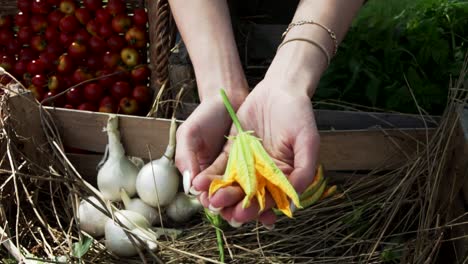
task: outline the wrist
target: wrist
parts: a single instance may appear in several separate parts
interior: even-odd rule
[[[234,109],[237,110],[243,102],[247,96],[249,92],[247,81],[243,78],[238,78],[236,79],[226,79],[218,81],[214,79],[211,79],[205,82],[199,82],[198,87],[199,93],[199,97],[201,102],[210,101],[222,101],[221,98],[220,90],[224,89]]]
[[[323,73],[328,66],[328,60],[327,56],[321,48],[309,42],[297,40],[293,40],[285,44],[279,48],[273,60],[265,77],[267,79],[285,80],[283,81],[290,84],[280,88],[291,90],[292,92],[305,93],[311,98],[315,92],[315,89]],[[325,41],[327,36],[323,36],[323,32],[317,29],[308,29],[305,39],[309,39],[319,45],[324,46]],[[284,41],[291,40],[294,38],[303,38],[301,32],[295,31],[291,31]]]

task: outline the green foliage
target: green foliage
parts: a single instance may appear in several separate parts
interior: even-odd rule
[[[92,244],[93,240],[93,238],[87,236],[83,236],[81,241],[77,242],[76,242],[73,244],[72,251],[73,256],[79,258],[77,259],[81,259],[86,253],[90,248]]]
[[[314,100],[333,99],[396,111],[416,113],[417,109],[413,96],[421,107],[432,114],[440,114],[445,107],[450,79],[455,79],[459,74],[468,45],[468,0],[423,0],[413,1],[391,0],[371,0],[362,9],[341,45],[338,53],[325,73],[315,95]]]

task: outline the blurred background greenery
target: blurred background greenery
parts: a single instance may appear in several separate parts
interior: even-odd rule
[[[344,105],[354,105],[378,110],[408,113],[419,113],[417,104],[428,114],[440,115],[446,107],[450,82],[457,80],[468,52],[468,0],[368,0],[358,14],[330,65],[321,80],[313,99],[316,108],[343,109]],[[293,16],[299,0],[228,0],[240,55],[251,89],[262,79],[275,54],[282,33]],[[198,98],[194,89],[194,98]]]
[[[458,77],[467,52],[468,38],[468,0],[414,0],[410,1],[396,0],[369,0],[361,10],[341,45],[338,53],[325,73],[314,97],[314,101],[327,100],[335,100],[398,112],[418,113],[412,93],[421,108],[431,114],[441,114],[446,104],[450,80]]]

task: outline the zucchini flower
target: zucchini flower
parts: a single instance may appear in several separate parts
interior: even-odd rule
[[[302,208],[300,202],[299,196],[282,171],[278,168],[261,143],[260,139],[252,135],[254,131],[244,131],[224,91],[225,90],[221,90],[221,94],[224,104],[232,119],[238,133],[237,136],[227,138],[234,141],[232,146],[230,152],[226,169],[222,179],[216,179],[212,181],[209,190],[210,197],[219,189],[237,183],[243,189],[245,196],[242,203],[242,207],[246,208],[250,206],[250,202],[253,198],[257,199],[261,212],[265,207],[265,191],[267,190],[272,196],[278,210],[292,219],[292,213],[290,207],[289,197],[297,208]]]

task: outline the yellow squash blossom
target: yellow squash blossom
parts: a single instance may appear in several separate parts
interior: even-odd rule
[[[303,193],[299,196],[301,205],[304,209],[309,207],[324,199],[325,199],[333,195],[337,192],[337,185],[328,186],[328,180],[325,178],[323,166],[319,164],[315,175],[312,183],[305,189]],[[282,212],[276,209],[273,209],[274,213],[278,215],[282,215]]]
[[[212,181],[209,190],[209,196],[213,195],[218,189],[238,183],[246,195],[242,204],[243,208],[249,207],[251,199],[256,198],[260,207],[260,211],[263,211],[265,204],[265,198],[266,190],[270,193],[274,200],[279,211],[283,212],[287,217],[292,217],[292,213],[290,207],[289,197],[297,208],[302,208],[300,202],[299,196],[284,174],[277,166],[261,144],[260,139],[252,135],[253,131],[244,131],[224,91],[225,90],[221,90],[223,101],[237,129],[238,135],[228,139],[235,141],[231,148],[226,169],[222,179],[216,179]]]

